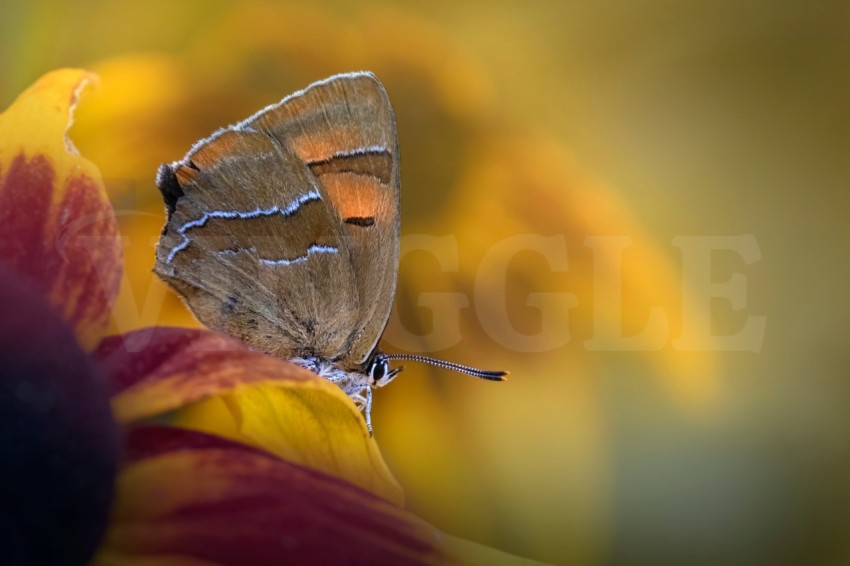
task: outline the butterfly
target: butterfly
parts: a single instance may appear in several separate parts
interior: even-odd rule
[[[266,353],[288,359],[337,384],[362,410],[371,434],[372,388],[386,386],[403,368],[390,369],[390,360],[415,360],[490,380],[503,380],[505,372],[480,370],[424,356],[382,353],[378,348],[395,296],[399,256],[400,208],[399,152],[395,115],[384,87],[371,72],[339,74],[314,83],[234,125],[219,130],[194,144],[182,160],[160,166],[156,180],[166,206],[167,218],[156,252],[155,272],[178,293],[201,322]]]

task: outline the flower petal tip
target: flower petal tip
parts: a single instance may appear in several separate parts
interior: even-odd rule
[[[118,291],[121,275],[122,248],[115,217],[97,167],[77,152],[67,135],[75,108],[86,86],[96,81],[96,75],[80,69],[62,69],[47,74],[20,95],[0,117],[0,262],[29,279],[73,329],[81,345],[90,350],[100,339],[109,321],[111,305]]]

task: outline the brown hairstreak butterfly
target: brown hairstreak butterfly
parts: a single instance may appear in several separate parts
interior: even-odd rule
[[[340,386],[364,412],[371,432],[372,389],[388,384],[402,368],[389,369],[390,360],[419,361],[489,380],[502,380],[506,372],[480,370],[423,356],[384,353],[377,349],[394,300],[399,250],[399,158],[395,117],[386,92],[373,73],[361,72],[337,75],[315,83],[196,143],[182,160],[160,166],[156,180],[165,202],[168,218],[157,248],[155,272],[180,294],[201,323],[235,337],[264,352],[291,360]]]

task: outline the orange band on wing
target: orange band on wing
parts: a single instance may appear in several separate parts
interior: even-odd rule
[[[348,173],[337,173],[322,176],[322,182],[341,219],[354,218],[372,218],[378,220],[386,220],[396,215],[394,193],[386,186],[379,184],[376,178]]]

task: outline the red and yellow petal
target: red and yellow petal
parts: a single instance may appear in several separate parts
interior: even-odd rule
[[[214,436],[169,427],[148,426],[131,429],[126,438],[128,461],[118,479],[117,497],[109,529],[94,563],[98,565],[125,564],[433,564],[526,564],[530,562],[443,535],[432,526],[380,498],[342,480],[278,458],[267,453]]]
[[[0,117],[0,261],[31,281],[70,326],[83,346],[90,349],[100,340],[110,317],[110,306],[118,291],[121,271],[121,246],[114,213],[107,197],[99,171],[94,164],[79,155],[66,135],[71,123],[71,117],[83,88],[95,78],[84,70],[64,69],[48,73],[21,95]]]
[[[362,415],[347,396],[335,385],[296,365],[249,349],[235,340],[204,330],[156,327],[105,339],[94,353],[113,382],[112,407],[117,420],[126,424],[159,417],[177,426],[203,431],[261,448],[289,461],[339,477],[398,505],[403,503],[403,492],[386,465],[374,440],[368,433]]]

